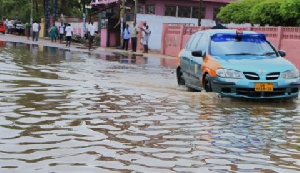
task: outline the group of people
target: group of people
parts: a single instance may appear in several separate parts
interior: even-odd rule
[[[143,53],[148,53],[148,48],[149,38],[151,34],[151,32],[148,25],[145,22],[143,25],[143,27],[142,27],[138,29],[135,22],[134,21],[132,28],[129,28],[129,26],[127,23],[124,30],[123,31],[123,45],[122,49],[127,51],[128,49],[128,45],[129,39],[131,39],[132,47],[132,51],[135,52],[136,52],[137,44],[137,36],[139,32],[139,29],[142,33],[142,37],[140,41],[140,42],[143,46]]]
[[[52,42],[55,41],[56,43],[56,38],[58,37],[58,33],[59,31],[59,36],[60,42],[61,44],[64,37],[65,36],[66,38],[66,46],[69,46],[70,48],[70,45],[73,33],[73,29],[71,26],[71,24],[68,24],[66,28],[62,23],[57,30],[57,28],[54,23],[53,26],[50,28],[49,33]],[[87,34],[89,46],[88,46],[90,51],[91,49],[92,45],[95,35],[95,28],[93,24],[93,22],[89,22],[87,29],[88,30]]]
[[[71,38],[73,34],[73,27],[72,29],[71,24],[69,24],[65,27],[62,23],[59,27],[58,29],[55,25],[56,24],[53,24],[49,31],[50,39],[51,37],[51,42],[55,41],[56,43],[56,38],[59,37],[60,41],[61,44],[64,37],[65,35],[66,39],[66,46],[69,46],[70,48]]]

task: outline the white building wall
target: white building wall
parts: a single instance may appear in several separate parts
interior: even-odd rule
[[[193,23],[196,27],[198,24],[198,19],[188,18],[179,18],[167,16],[150,15],[146,14],[138,14],[137,17],[137,23],[139,23],[141,21],[146,21],[149,26],[149,28],[151,31],[151,33],[149,41],[149,49],[154,49],[159,50],[161,49],[161,45],[162,29],[163,23]]]

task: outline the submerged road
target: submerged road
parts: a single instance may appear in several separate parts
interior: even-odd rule
[[[21,172],[79,172],[198,172],[300,172],[300,102],[299,98],[293,101],[283,102],[277,101],[259,102],[231,99],[221,99],[215,94],[209,94],[201,92],[192,92],[183,87],[178,87],[175,76],[176,60],[171,58],[131,55],[120,52],[116,53],[106,51],[94,52],[79,51],[71,49],[52,47],[22,43],[2,42],[0,51],[0,173]]]

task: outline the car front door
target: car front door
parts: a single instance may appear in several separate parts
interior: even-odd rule
[[[200,51],[202,52],[202,56],[200,57],[196,56],[192,56],[190,66],[190,71],[192,80],[192,84],[196,86],[195,87],[200,89],[201,88],[201,84],[200,82],[202,74],[202,70],[201,67],[206,54],[208,49],[208,44],[209,38],[207,34],[203,34],[200,39],[199,39],[195,48],[194,51]]]

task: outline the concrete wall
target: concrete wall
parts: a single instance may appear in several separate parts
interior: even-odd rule
[[[274,45],[277,50],[286,50],[287,54],[286,58],[292,62],[300,70],[300,57],[299,59],[300,51],[297,45],[300,45],[300,27],[244,27],[244,30],[254,31],[256,32],[265,34],[268,40]],[[163,27],[162,40],[161,54],[172,56],[177,56],[180,51],[185,45],[191,35],[200,30],[210,29],[212,27],[196,27],[190,26],[183,24],[164,24]]]

